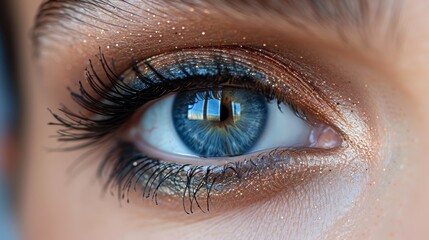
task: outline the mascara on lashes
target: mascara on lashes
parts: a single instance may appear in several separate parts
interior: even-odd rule
[[[260,60],[267,60],[261,53],[254,54],[250,49],[212,49],[185,50],[172,54],[166,54],[147,59],[118,77],[107,64],[103,56],[100,57],[100,63],[104,71],[104,78],[94,70],[93,66],[85,73],[91,90],[95,92],[95,96],[81,84],[80,93],[71,92],[73,99],[88,112],[98,115],[96,119],[87,117],[83,114],[75,113],[66,108],[60,109],[65,116],[53,115],[59,122],[52,124],[62,126],[58,137],[58,141],[71,141],[80,142],[80,146],[101,144],[110,141],[117,141],[113,148],[109,151],[99,169],[100,176],[108,175],[105,188],[114,187],[118,189],[118,195],[122,198],[133,189],[140,190],[145,198],[151,197],[158,204],[158,195],[163,195],[170,199],[181,199],[185,212],[192,212],[196,207],[203,211],[208,209],[213,195],[219,197],[238,193],[244,185],[258,178],[265,176],[264,169],[270,168],[278,172],[292,171],[288,168],[295,162],[292,156],[299,156],[289,151],[282,149],[259,155],[253,158],[221,166],[204,166],[180,165],[146,156],[126,139],[114,140],[109,138],[112,134],[127,122],[136,111],[144,105],[169,93],[192,89],[205,89],[221,85],[238,86],[251,89],[265,95],[268,100],[275,100],[293,105],[286,95],[294,96],[299,89],[291,85],[286,85],[283,80],[295,77],[286,72],[282,77],[275,76],[283,67],[279,67],[268,60],[264,66]],[[295,111],[299,116],[308,119],[303,111]],[[202,201],[207,204],[204,208],[201,203]]]

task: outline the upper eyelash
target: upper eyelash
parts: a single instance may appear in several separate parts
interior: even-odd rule
[[[150,87],[141,91],[135,89],[123,82],[120,76],[116,74],[108,64],[104,54],[100,53],[98,56],[98,60],[101,66],[107,82],[104,81],[100,75],[95,69],[93,62],[89,59],[89,67],[85,69],[85,77],[91,91],[96,94],[93,94],[86,90],[81,80],[79,82],[79,91],[75,92],[70,88],[68,88],[74,101],[86,111],[85,113],[81,112],[75,112],[63,105],[59,110],[63,115],[56,114],[50,108],[49,110],[57,122],[50,122],[49,125],[59,126],[64,127],[56,132],[58,141],[67,142],[76,142],[80,141],[83,143],[65,148],[61,150],[71,150],[80,148],[84,146],[99,144],[106,140],[106,138],[123,125],[134,113],[139,108],[151,101],[159,98],[171,92],[175,92],[185,90],[190,90],[207,89],[207,83],[201,83],[200,87],[193,81],[182,81],[179,83],[167,79],[152,66],[149,62],[145,62],[145,66],[146,64],[162,83],[156,83],[151,79],[146,77],[141,73],[135,64],[132,68],[140,80]],[[266,97],[267,101],[276,100],[276,95],[271,88],[264,88],[260,87],[255,89],[253,79],[246,79],[239,84],[244,88],[251,88],[252,90],[259,91]],[[283,103],[289,105],[295,114],[303,120],[307,120],[306,113],[292,103],[277,98],[277,103],[281,112],[280,104]],[[210,80],[210,86],[218,86],[227,82],[231,83],[233,78],[227,80],[215,77],[206,79],[206,81]],[[222,74],[228,75],[228,69],[222,69]],[[221,61],[215,56],[215,61]],[[150,97],[145,93],[150,91]],[[87,115],[97,115],[97,118]],[[183,67],[180,71],[186,71]],[[192,74],[186,72],[186,76]]]
[[[165,79],[148,63],[145,63],[159,76],[159,80],[163,81],[163,85],[151,83],[150,80],[139,73],[139,79],[150,85],[156,86],[147,92],[151,92],[151,97],[144,96],[134,89],[121,81],[119,76],[109,67],[103,54],[100,54],[99,61],[108,81],[107,85],[96,71],[91,60],[89,68],[85,69],[85,76],[91,90],[94,91],[97,97],[92,96],[85,88],[80,80],[79,83],[79,93],[75,92],[69,88],[73,100],[90,113],[95,114],[102,117],[97,119],[92,118],[82,113],[75,113],[64,105],[58,110],[64,114],[64,118],[50,110],[51,113],[58,122],[52,122],[48,124],[65,127],[57,132],[59,141],[80,141],[91,140],[89,144],[96,144],[102,142],[108,134],[120,127],[134,112],[138,108],[150,101],[159,98],[172,91],[179,91],[187,88],[190,84],[179,85],[174,83],[169,82]],[[74,146],[73,149],[85,146],[89,143],[85,142],[80,145]]]

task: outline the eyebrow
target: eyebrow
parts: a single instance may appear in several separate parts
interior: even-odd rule
[[[114,22],[118,22],[122,20],[129,21],[129,16],[132,16],[136,9],[144,10],[152,8],[165,17],[169,14],[163,8],[175,9],[185,13],[192,9],[203,8],[220,11],[232,16],[263,18],[275,18],[280,19],[299,29],[328,29],[334,31],[340,39],[347,42],[347,32],[354,32],[364,43],[375,32],[383,34],[385,39],[398,42],[399,36],[400,5],[398,0],[265,0],[236,0],[232,1],[224,0],[213,1],[207,0],[164,0],[156,1],[128,0],[115,1],[107,0],[45,0],[42,4],[37,15],[33,32],[33,39],[36,46],[40,45],[41,39],[46,38],[60,39],[68,34],[80,32],[79,24],[103,31],[109,31],[108,26],[120,28],[125,26]],[[98,11],[104,14],[94,14]]]

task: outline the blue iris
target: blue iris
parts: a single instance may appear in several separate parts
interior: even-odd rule
[[[216,90],[208,90],[179,92],[175,99],[173,107],[173,119],[175,128],[178,134],[187,147],[197,155],[203,157],[216,157],[237,156],[248,152],[256,143],[263,131],[266,124],[267,116],[267,102],[265,97],[252,91],[243,89],[231,88],[221,88]]]

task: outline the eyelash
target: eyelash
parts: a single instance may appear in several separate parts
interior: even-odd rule
[[[226,68],[224,78],[209,78],[205,77],[205,82],[213,81],[209,84],[202,84],[199,86],[191,79],[176,84],[165,78],[148,62],[144,63],[157,75],[162,84],[156,83],[147,78],[147,84],[155,86],[155,89],[147,89],[141,92],[150,92],[150,97],[140,95],[142,93],[122,82],[120,78],[107,63],[104,55],[100,52],[98,60],[109,83],[105,83],[95,69],[92,60],[89,60],[89,68],[85,68],[85,74],[86,80],[93,94],[86,90],[81,80],[79,82],[79,92],[76,92],[69,88],[72,99],[89,113],[99,115],[98,119],[91,118],[84,114],[80,113],[77,114],[65,106],[63,106],[58,110],[63,113],[65,117],[59,115],[48,109],[58,122],[52,122],[48,125],[65,127],[58,131],[57,140],[66,142],[85,141],[82,145],[73,146],[73,150],[91,144],[103,142],[105,137],[118,128],[131,117],[136,110],[151,101],[162,97],[172,92],[174,92],[212,88],[226,83],[230,84],[234,81]],[[271,87],[264,86],[256,83],[252,78],[246,78],[240,77],[239,87],[250,89],[265,96],[268,102],[277,99],[277,103],[280,107],[281,103],[287,104],[294,112],[299,117],[304,120],[309,120],[306,112],[291,102],[286,100]],[[144,78],[143,74],[139,71],[137,65],[133,65],[133,69],[140,78]],[[219,62],[215,65],[220,66]]]
[[[256,158],[260,162],[250,159],[238,162],[233,162],[220,166],[205,166],[183,165],[172,163],[168,163],[151,158],[136,150],[132,143],[120,142],[111,149],[104,159],[98,170],[98,177],[102,177],[106,173],[110,173],[107,181],[104,186],[104,191],[110,190],[117,189],[119,200],[125,200],[129,203],[129,194],[131,190],[137,191],[136,187],[138,183],[143,183],[140,187],[142,197],[154,201],[158,206],[158,192],[162,189],[166,189],[160,192],[169,192],[173,195],[180,193],[182,201],[183,210],[188,214],[193,213],[195,205],[203,212],[210,212],[211,192],[221,192],[225,189],[233,187],[233,185],[223,184],[223,182],[232,182],[236,183],[248,178],[250,178],[250,174],[261,171],[274,166],[276,169],[280,167],[286,169],[291,157],[282,157],[283,150],[272,150],[271,152],[258,155]],[[205,207],[200,204],[202,198],[204,197]],[[114,161],[114,165],[110,169],[106,167]],[[261,159],[266,160],[261,163]]]
[[[133,71],[150,87],[140,91],[127,85],[108,65],[104,55],[100,52],[98,60],[107,79],[107,85],[102,79],[91,62],[85,72],[86,79],[91,91],[86,90],[83,83],[79,81],[79,92],[74,92],[70,89],[73,100],[84,109],[87,113],[77,113],[64,106],[58,110],[65,116],[62,116],[50,111],[57,121],[49,124],[62,127],[58,132],[57,141],[81,143],[61,150],[71,150],[97,146],[108,142],[115,134],[133,115],[140,108],[151,101],[162,97],[172,92],[176,92],[185,90],[208,89],[225,84],[237,84],[241,87],[251,89],[265,96],[268,102],[277,98],[277,104],[285,103],[289,105],[300,119],[308,120],[307,114],[299,108],[288,101],[271,87],[255,83],[255,79],[239,77],[235,80],[227,71],[223,71],[227,77],[205,77],[204,83],[196,84],[192,77],[176,82],[167,79],[148,62],[144,64],[162,81],[156,82],[144,77],[137,65],[132,66]],[[183,210],[187,213],[193,213],[195,205],[203,212],[210,211],[210,206],[212,191],[221,193],[221,188],[237,188],[234,184],[241,184],[242,179],[251,178],[250,173],[258,173],[265,168],[274,166],[274,171],[285,171],[288,163],[292,160],[293,150],[276,149],[239,162],[233,162],[220,166],[208,166],[182,165],[164,162],[147,156],[137,150],[133,144],[122,139],[117,141],[108,151],[98,169],[98,178],[108,175],[104,187],[105,191],[114,189],[118,189],[118,196],[120,200],[129,199],[128,195],[131,189],[137,192],[136,185],[141,183],[142,198],[151,198],[158,206],[158,193],[161,188],[166,188],[161,192],[173,194],[181,193]],[[200,203],[202,197],[206,202],[205,208]],[[219,59],[214,62],[220,68],[221,64]],[[95,114],[97,117],[87,117],[88,113]],[[302,156],[297,156],[296,161],[302,160]],[[183,66],[178,66],[180,70],[185,71]],[[222,182],[234,183],[230,186]]]

